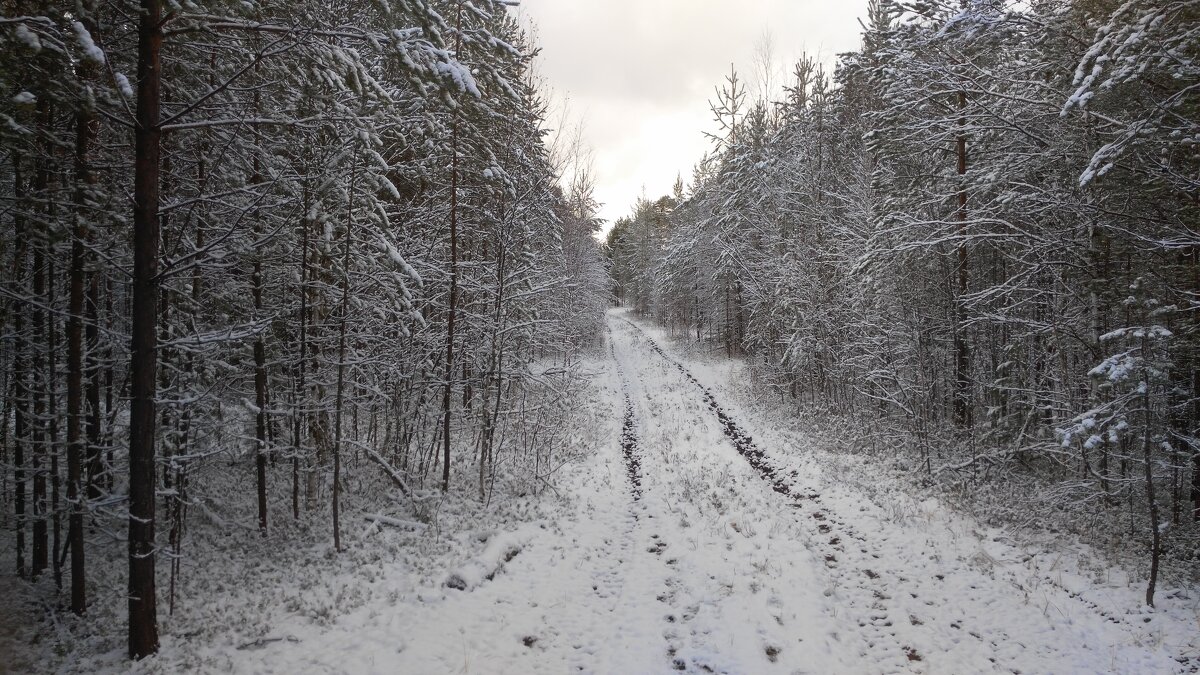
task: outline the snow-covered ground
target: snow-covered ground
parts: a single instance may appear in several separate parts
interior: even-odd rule
[[[1101,566],[1078,543],[1058,541],[1049,546],[1017,545],[1013,535],[948,510],[936,499],[907,494],[895,486],[864,485],[880,476],[845,474],[863,468],[829,457],[807,439],[752,407],[737,407],[739,383],[730,362],[703,363],[687,360],[672,352],[662,332],[610,314],[616,353],[626,372],[634,372],[647,453],[642,465],[662,489],[647,489],[648,506],[661,499],[679,522],[693,525],[671,533],[697,554],[691,561],[702,582],[689,602],[710,620],[686,630],[683,667],[694,672],[919,672],[932,673],[1033,672],[1193,672],[1200,655],[1200,604],[1195,589],[1160,590],[1157,610],[1142,606],[1143,581]],[[778,650],[774,667],[766,653],[769,646]]]
[[[431,535],[425,525],[391,517],[363,527],[340,574],[329,579],[297,569],[277,576],[256,600],[243,584],[231,583],[227,597],[212,597],[214,622],[228,623],[232,605],[249,605],[236,615],[265,617],[251,635],[235,626],[197,636],[168,635],[161,655],[136,669],[169,673],[186,668],[235,673],[896,673],[1190,673],[1200,661],[1200,606],[1196,589],[1166,589],[1154,611],[1141,605],[1142,586],[1114,569],[1082,569],[1080,547],[1064,542],[1041,550],[926,499],[895,489],[862,489],[871,476],[855,475],[804,437],[743,400],[728,364],[697,362],[680,356],[661,333],[616,311],[609,314],[610,358],[595,365],[598,414],[588,416],[598,451],[564,469],[551,496],[482,529],[448,537],[450,545],[411,547]],[[316,621],[308,610],[317,605],[330,608]],[[102,665],[125,667],[116,651]]]

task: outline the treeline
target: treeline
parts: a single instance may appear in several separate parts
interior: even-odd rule
[[[207,470],[224,464],[252,476],[256,494],[240,504],[264,533],[281,519],[328,522],[333,546],[340,549],[339,508],[346,489],[347,457],[410,498],[429,486],[484,500],[505,454],[534,454],[505,468],[532,484],[546,477],[537,460],[556,436],[542,428],[570,382],[569,364],[597,340],[608,285],[586,173],[565,193],[558,185],[565,168],[545,137],[545,108],[530,67],[535,51],[501,0],[338,2],[83,2],[4,2],[0,24],[0,145],[5,159],[0,169],[0,456],[5,537],[19,576],[68,584],[71,611],[89,611],[88,556],[128,537],[129,654],[138,659],[157,650],[156,559],[167,558],[172,599],[188,511],[223,479]]]
[[[1200,513],[1200,329],[1200,4],[1173,0],[871,1],[859,53],[842,54],[832,78],[811,58],[796,63],[782,101],[750,101],[736,72],[719,88],[711,107],[720,126],[716,149],[696,170],[688,192],[641,203],[632,217],[619,222],[608,240],[618,292],[628,304],[730,355],[745,355],[763,388],[845,421],[860,446],[891,456],[897,447],[913,448],[920,472],[980,489],[981,483],[1027,521],[1054,510],[1097,529],[1129,532],[1146,550],[1151,605],[1162,552],[1195,572]]]

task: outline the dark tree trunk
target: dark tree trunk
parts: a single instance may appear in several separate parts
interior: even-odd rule
[[[268,530],[267,485],[266,471],[268,446],[267,441],[267,376],[265,343],[260,330],[253,345],[256,418],[256,455],[255,459],[257,500],[259,527],[264,536]],[[255,320],[261,321],[263,312],[263,274],[262,255],[259,251],[255,256],[253,266],[252,279],[255,314]],[[257,185],[263,183],[259,156],[254,157],[254,169],[251,183]],[[261,236],[262,227],[260,214],[256,213],[254,229],[256,236]],[[254,108],[257,114],[260,104],[260,93],[256,90],[254,97]],[[257,142],[261,140],[256,127],[255,137]]]
[[[101,462],[101,384],[102,376],[99,358],[99,331],[100,273],[94,269],[88,272],[86,312],[86,318],[84,330],[86,345],[85,355],[86,371],[88,375],[87,398],[88,405],[86,462],[87,460],[86,490],[88,499],[99,499],[101,492],[101,487],[104,469]]]
[[[51,562],[56,589],[62,590],[62,569],[63,557],[58,554],[62,546],[62,519],[59,432],[57,379],[58,375],[58,353],[59,327],[55,314],[52,310],[48,315],[48,324],[46,330],[48,337],[49,365],[48,411],[51,491],[50,508],[52,515]],[[55,277],[56,269],[53,257],[50,257],[48,272],[48,292],[47,307],[56,307]]]
[[[1200,451],[1192,447],[1192,458],[1191,497],[1194,522],[1200,522]],[[1200,362],[1193,366],[1191,383],[1192,395],[1191,418],[1194,425],[1200,420]],[[1191,254],[1191,265],[1193,289],[1200,290],[1200,247],[1193,247]],[[1196,358],[1200,360],[1200,353],[1196,353]]]
[[[451,149],[452,155],[450,225],[450,282],[448,307],[445,374],[443,402],[443,449],[442,490],[448,491],[450,477],[452,392],[454,375],[454,349],[456,310],[458,291],[457,217],[458,207],[458,114],[456,109],[456,117],[452,129]],[[456,27],[456,55],[461,50],[461,22],[462,8],[460,3],[457,10]]]
[[[36,580],[48,566],[49,558],[46,483],[48,446],[46,430],[46,409],[45,400],[49,390],[50,382],[45,361],[46,328],[45,297],[45,271],[46,259],[44,249],[47,243],[43,240],[34,243],[33,280],[33,293],[35,300],[33,312],[34,345],[32,403],[32,434],[31,455],[33,519],[32,528],[32,554],[30,577]],[[44,180],[38,179],[40,198],[47,199]]]
[[[85,223],[91,188],[95,183],[89,164],[91,145],[95,142],[97,129],[95,111],[84,104],[76,111],[76,147],[74,151],[74,169],[76,184],[74,232],[71,241],[71,271],[67,323],[67,501],[71,503],[71,515],[67,522],[67,545],[71,550],[71,612],[81,616],[88,608],[88,593],[86,587],[83,529],[83,457],[85,453],[83,435],[83,358],[84,268],[85,246],[91,228]],[[96,371],[92,371],[88,390],[91,409],[88,426],[88,456],[91,469],[88,481],[89,493],[97,488],[94,475],[100,464],[98,450],[100,439],[100,384]],[[95,351],[98,334],[96,329],[97,275],[92,274],[89,296],[88,348],[90,365],[96,362],[90,355]],[[80,17],[94,36],[98,33],[87,7]],[[90,79],[95,68],[90,61],[80,67],[80,77]]]
[[[340,494],[341,472],[341,448],[343,428],[346,340],[349,303],[350,269],[353,229],[354,179],[355,165],[352,169],[344,247],[339,325],[338,364],[336,387],[336,413],[333,458],[333,478],[332,501],[333,530],[335,550],[340,552]]]
[[[955,417],[959,425],[965,428],[972,427],[972,411],[969,344],[965,332],[966,315],[965,299],[969,286],[969,258],[966,240],[960,240],[957,249],[957,296],[955,305],[956,313],[954,331],[955,369]],[[959,130],[956,141],[957,173],[959,177],[959,188],[957,194],[957,204],[958,234],[962,237],[966,232],[967,210],[967,191],[964,183],[967,170],[967,142],[965,134],[966,119],[961,117],[958,122]],[[961,115],[966,107],[966,92],[959,92],[957,103]]]
[[[1153,607],[1158,574],[1161,548],[1160,519],[1154,484],[1152,466],[1152,448],[1149,427],[1150,423],[1149,394],[1143,394],[1143,401],[1144,408],[1143,415],[1145,416],[1142,442],[1143,448],[1144,470],[1144,477],[1146,484],[1151,540],[1151,564],[1146,593],[1146,604]]]
[[[83,339],[82,318],[84,310],[84,270],[85,242],[89,236],[85,212],[89,189],[93,183],[88,161],[88,154],[95,132],[93,115],[82,107],[76,117],[75,170],[76,189],[74,234],[72,238],[67,331],[68,370],[67,381],[67,496],[70,507],[67,542],[71,552],[71,611],[80,616],[86,611],[85,558],[83,535],[83,496],[81,488],[83,445],[82,433],[83,395]],[[88,394],[94,390],[92,417],[88,430],[88,440],[97,444],[98,426],[98,389],[94,372]],[[89,348],[93,349],[94,327],[89,323]],[[92,479],[88,480],[89,492],[97,487]],[[89,465],[95,448],[88,448]],[[94,324],[94,299],[91,313]]]
[[[155,577],[155,469],[157,338],[157,317],[159,298],[159,254],[160,236],[158,216],[161,131],[159,127],[161,74],[162,18],[160,0],[141,0],[141,14],[139,22],[137,110],[135,131],[134,230],[133,243],[134,265],[132,305],[130,386],[131,402],[129,429],[130,441],[128,616],[129,620],[128,648],[130,657],[136,660],[155,653],[158,647]]]
[[[265,346],[261,334],[255,340],[254,347],[256,406],[256,475],[259,528],[265,535],[268,525],[266,479],[267,441],[266,434],[267,416],[266,387],[267,373],[265,361]],[[255,303],[257,309],[262,310],[261,261],[255,261]]]
[[[27,442],[28,394],[25,380],[26,340],[24,334],[25,292],[25,260],[27,244],[26,224],[20,215],[14,219],[16,237],[14,261],[15,297],[12,304],[14,339],[14,356],[12,369],[14,420],[13,445],[14,479],[14,519],[17,575],[23,579],[26,575],[26,498],[27,482],[25,450]],[[19,157],[14,156],[14,182],[18,204],[22,203],[23,187]]]
[[[104,375],[105,403],[105,414],[108,421],[107,432],[104,437],[104,443],[106,451],[106,462],[104,472],[106,490],[112,492],[115,482],[113,424],[113,420],[116,413],[114,397],[115,379],[114,346],[111,340],[106,344]],[[105,316],[106,328],[111,336],[113,328],[114,320],[113,298],[114,285],[111,279],[105,277]]]
[[[301,219],[301,249],[299,293],[300,295],[298,360],[296,366],[296,377],[293,426],[292,489],[292,508],[294,520],[298,520],[300,512],[300,458],[301,454],[303,421],[305,417],[305,401],[306,397],[305,380],[307,351],[307,296],[309,224],[306,216]],[[306,189],[304,202],[305,214],[309,207]]]
[[[1193,520],[1200,523],[1200,453],[1193,449],[1192,462],[1191,497],[1193,508]],[[1193,421],[1200,420],[1200,368],[1193,370],[1192,379],[1193,413]]]

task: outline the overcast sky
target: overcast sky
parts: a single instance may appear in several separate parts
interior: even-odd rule
[[[524,0],[519,11],[535,23],[542,54],[539,70],[559,100],[568,99],[571,115],[584,121],[584,139],[593,148],[598,200],[602,202],[601,216],[610,222],[628,213],[643,189],[650,198],[669,193],[678,173],[688,182],[692,167],[711,145],[704,132],[717,130],[707,103],[734,63],[753,96],[757,80],[752,74],[755,49],[765,33],[770,35],[775,60],[783,70],[802,52],[816,55],[831,69],[837,53],[857,49],[860,43],[858,17],[865,15],[865,0]]]

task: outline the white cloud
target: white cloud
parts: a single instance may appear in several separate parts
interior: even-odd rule
[[[669,192],[678,173],[688,180],[692,167],[710,146],[703,132],[716,130],[707,103],[733,63],[754,92],[751,74],[754,48],[765,32],[770,34],[779,68],[790,71],[789,63],[802,53],[814,54],[831,69],[837,53],[857,49],[860,43],[858,17],[865,15],[866,0],[743,0],[739,3],[718,0],[523,0],[520,11],[535,22],[542,54],[539,70],[553,90],[569,99],[574,114],[585,116],[585,139],[594,149],[598,199],[605,204],[600,215],[610,221],[626,214],[643,189],[651,198]]]

